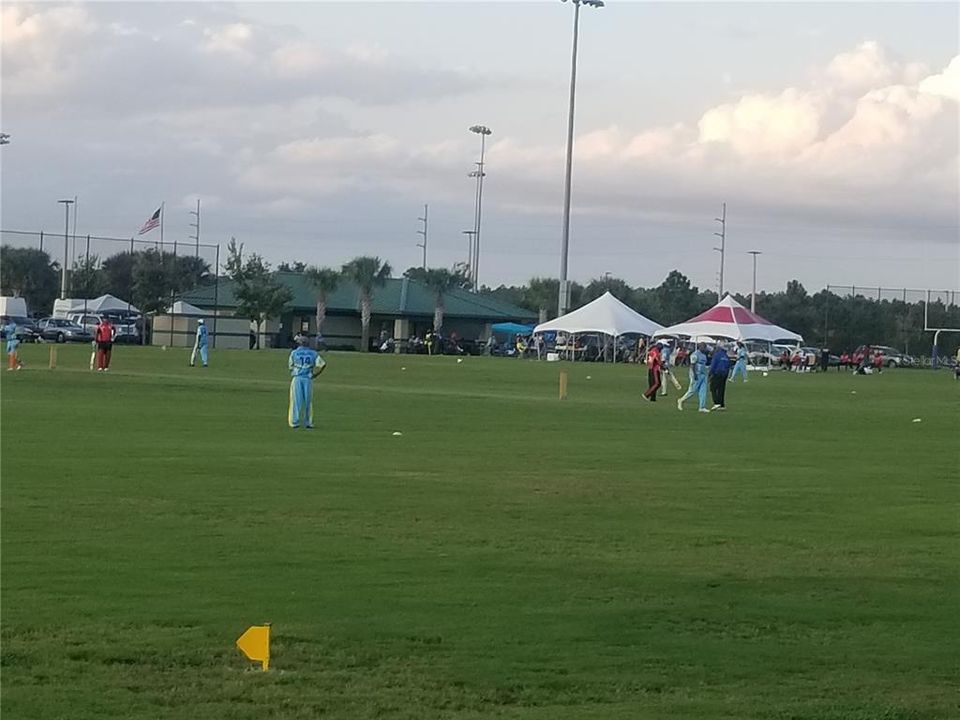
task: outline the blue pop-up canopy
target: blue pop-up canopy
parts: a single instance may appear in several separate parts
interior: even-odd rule
[[[494,334],[523,335],[528,335],[532,333],[534,329],[534,326],[510,322],[492,324],[492,330]]]

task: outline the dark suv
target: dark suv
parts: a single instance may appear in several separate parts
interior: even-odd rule
[[[37,342],[39,334],[35,321],[25,317],[17,316],[2,316],[0,319],[0,326],[5,326],[12,321],[16,326],[16,335],[20,342]]]

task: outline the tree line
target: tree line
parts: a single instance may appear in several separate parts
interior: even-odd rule
[[[932,346],[932,334],[924,331],[924,302],[869,298],[862,295],[844,297],[825,290],[810,294],[798,280],[791,280],[782,292],[757,292],[756,312],[773,323],[802,335],[808,344],[827,347],[835,351],[851,350],[862,344],[888,345],[916,355],[928,355]],[[571,310],[597,298],[607,291],[638,312],[655,321],[667,326],[685,321],[715,305],[719,299],[715,291],[698,289],[679,270],[672,270],[661,284],[655,288],[632,287],[622,279],[611,277],[594,279],[585,285],[571,283]],[[559,281],[551,278],[533,278],[526,285],[483,288],[483,292],[538,313],[544,319],[555,318],[558,301]],[[930,303],[929,314],[942,327],[960,328],[960,306],[948,305],[940,300]],[[955,353],[960,342],[960,334],[942,334],[940,340],[940,353]],[[750,296],[733,293],[734,298],[750,308]]]
[[[209,264],[197,257],[176,255],[151,248],[145,250],[125,251],[103,259],[96,255],[85,256],[68,274],[67,297],[92,298],[108,293],[128,301],[145,312],[165,312],[178,295],[214,280]],[[0,291],[3,295],[23,297],[32,311],[49,312],[60,293],[62,267],[45,251],[33,248],[19,248],[0,245]]]
[[[826,346],[836,351],[849,350],[861,344],[891,345],[913,354],[928,354],[933,338],[923,330],[924,303],[842,296],[823,290],[810,295],[799,281],[791,280],[783,291],[757,293],[757,312],[769,320],[802,335],[809,344]],[[233,291],[239,305],[237,314],[257,322],[280,314],[293,295],[281,281],[278,271],[304,274],[314,291],[317,328],[322,328],[329,296],[346,280],[356,285],[360,291],[362,347],[367,348],[374,293],[393,275],[391,265],[377,257],[359,256],[337,268],[311,266],[301,262],[281,262],[275,271],[258,253],[243,253],[243,245],[231,240],[223,270],[233,282]],[[116,254],[102,260],[95,255],[83,260],[69,275],[69,296],[91,298],[106,293],[128,300],[145,312],[166,312],[177,295],[215,281],[209,265],[201,259],[149,249]],[[698,289],[679,270],[672,270],[660,285],[652,288],[634,287],[619,278],[609,276],[571,285],[571,309],[578,308],[608,291],[636,311],[666,326],[684,321],[712,307],[719,300],[715,291]],[[51,309],[60,287],[60,265],[43,250],[2,246],[0,250],[0,282],[2,294],[24,297],[32,310]],[[556,315],[559,281],[537,276],[524,285],[481,287],[479,293],[522,307],[549,319]],[[444,295],[456,288],[470,290],[469,269],[461,263],[450,269],[411,267],[403,275],[428,287],[434,295],[434,329],[439,332],[444,324]],[[930,305],[929,313],[942,327],[960,327],[960,308],[939,301]],[[940,353],[956,352],[960,334],[942,335]],[[749,307],[749,297],[735,294],[737,300]]]

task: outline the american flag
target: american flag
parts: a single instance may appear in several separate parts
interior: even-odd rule
[[[159,226],[160,222],[162,208],[158,208],[148,220],[144,224],[139,231],[139,235],[142,235]]]

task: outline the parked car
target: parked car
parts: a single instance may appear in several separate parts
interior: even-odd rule
[[[914,367],[918,364],[913,357],[889,346],[871,345],[861,345],[854,352],[865,354],[872,359],[878,351],[881,355],[883,364],[887,367]]]
[[[758,343],[748,342],[745,344],[748,354],[748,363],[753,366],[775,366],[779,360],[779,357],[769,350],[767,343]]]
[[[38,334],[41,339],[47,341],[54,341],[59,343],[70,342],[89,342],[93,340],[93,334],[77,323],[64,318],[43,318],[37,324]]]
[[[9,322],[13,322],[17,326],[16,335],[21,343],[28,342],[36,342],[38,339],[38,333],[35,321],[27,317],[19,316],[11,316],[5,315],[0,317],[0,326],[6,326]]]
[[[107,313],[101,314],[95,314],[73,313],[68,316],[69,319],[84,327],[92,336],[96,329],[104,317],[111,323],[114,329],[114,342],[133,344],[140,342],[140,333],[137,323],[137,316]]]
[[[808,357],[813,356],[814,358],[814,363],[819,366],[821,359],[822,348],[807,346],[800,348],[805,357],[806,362],[809,362]],[[828,367],[835,367],[839,366],[840,362],[839,356],[830,353],[828,363]]]
[[[67,316],[67,319],[84,327],[89,332],[94,333],[96,326],[101,322],[101,317],[96,314],[72,313]]]

